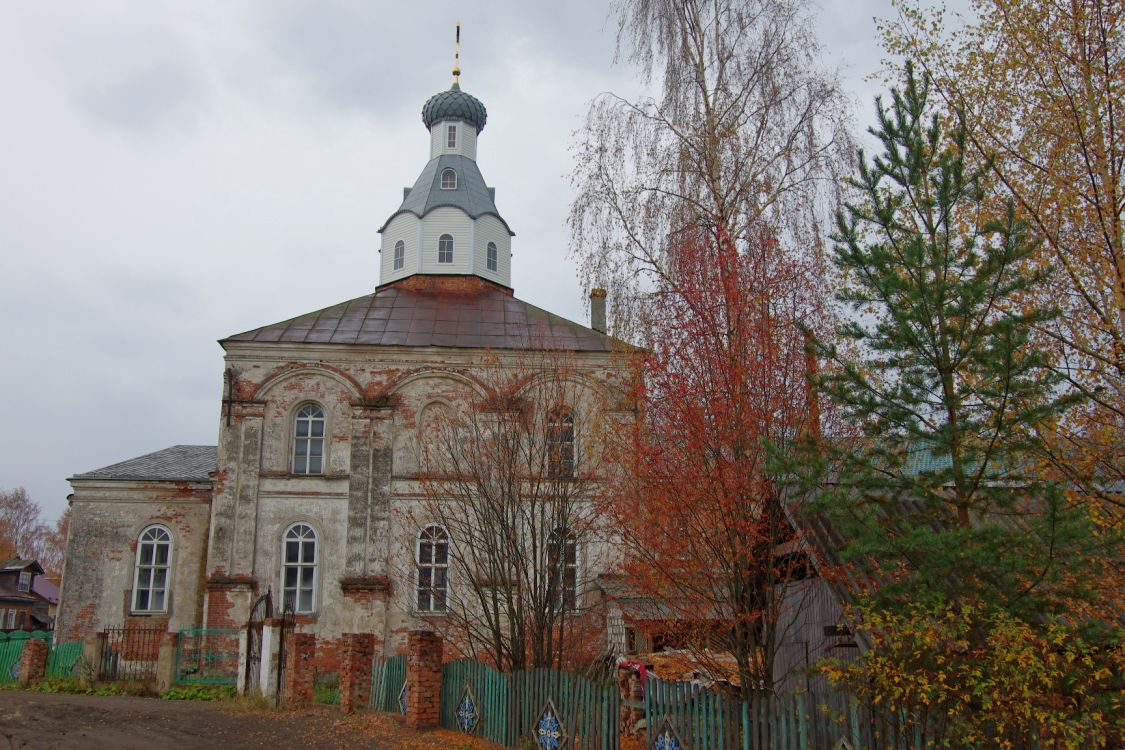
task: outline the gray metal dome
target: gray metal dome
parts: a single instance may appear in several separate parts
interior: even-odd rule
[[[477,98],[461,91],[458,83],[454,83],[450,90],[441,92],[431,97],[424,105],[422,109],[422,119],[428,130],[433,124],[442,120],[462,120],[474,126],[478,132],[482,131],[487,119],[486,107]]]

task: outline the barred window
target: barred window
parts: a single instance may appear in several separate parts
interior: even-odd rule
[[[548,416],[547,433],[547,464],[548,476],[554,478],[573,477],[575,472],[575,426],[573,414],[568,407],[559,407],[551,411]]]
[[[490,271],[497,271],[498,263],[497,245],[493,242],[488,242],[486,250],[486,255],[487,269]]]
[[[149,526],[141,533],[138,542],[133,591],[133,612],[167,612],[167,594],[172,545],[172,538],[170,533],[164,526]]]
[[[449,540],[445,529],[440,526],[431,525],[424,528],[418,536],[416,555],[416,610],[420,612],[443,612],[447,610],[448,596]]]
[[[323,460],[325,421],[324,411],[318,405],[310,404],[299,408],[295,420],[293,455],[292,461],[293,473],[310,475],[321,474],[323,469]]]
[[[400,240],[396,242],[394,247],[393,262],[393,270],[399,270],[403,268],[405,259],[405,246],[404,241]]]
[[[316,532],[306,523],[297,523],[288,528],[284,536],[282,577],[283,607],[297,613],[312,613],[315,609],[315,589],[317,550]]]
[[[444,234],[440,236],[438,246],[438,263],[445,264],[449,264],[453,263],[453,237],[449,234]]]

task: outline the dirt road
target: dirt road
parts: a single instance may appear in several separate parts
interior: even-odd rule
[[[280,711],[233,709],[220,703],[6,691],[0,691],[0,750],[150,750],[169,747],[178,750],[238,750],[256,748],[326,750],[353,748],[380,750],[393,748],[486,750],[497,746],[447,731],[417,732],[406,730],[395,717],[367,712],[346,718],[336,707],[320,706]]]

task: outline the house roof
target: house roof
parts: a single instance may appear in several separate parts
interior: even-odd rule
[[[178,445],[91,471],[74,475],[70,480],[154,481],[174,481],[205,482],[210,481],[209,474],[215,470],[217,465],[217,447],[212,445]]]
[[[371,294],[284,321],[234,335],[220,342],[291,343],[544,350],[608,352],[633,348],[616,339],[536,307],[513,296],[510,290],[475,276],[433,276],[417,275],[381,287]]]
[[[58,604],[60,591],[59,587],[43,575],[38,575],[33,578],[31,589],[33,593],[53,604]]]
[[[23,571],[29,568],[33,568],[32,572],[40,574],[44,573],[43,569],[36,560],[30,559],[14,558],[0,561],[0,572]]]

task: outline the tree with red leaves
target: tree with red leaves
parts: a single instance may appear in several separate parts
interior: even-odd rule
[[[653,324],[651,353],[638,370],[633,393],[645,414],[617,443],[618,457],[629,467],[613,491],[603,497],[603,514],[621,532],[628,583],[662,606],[673,636],[716,675],[730,671],[720,663],[734,656],[740,685],[769,690],[773,684],[774,662],[780,643],[779,623],[791,618],[784,584],[806,573],[801,556],[780,553],[792,536],[778,488],[769,469],[773,450],[786,450],[817,430],[817,408],[806,386],[806,338],[801,325],[817,324],[821,317],[814,265],[788,254],[767,230],[736,246],[720,229],[709,229],[682,243],[674,253],[675,285],[650,300]]]

